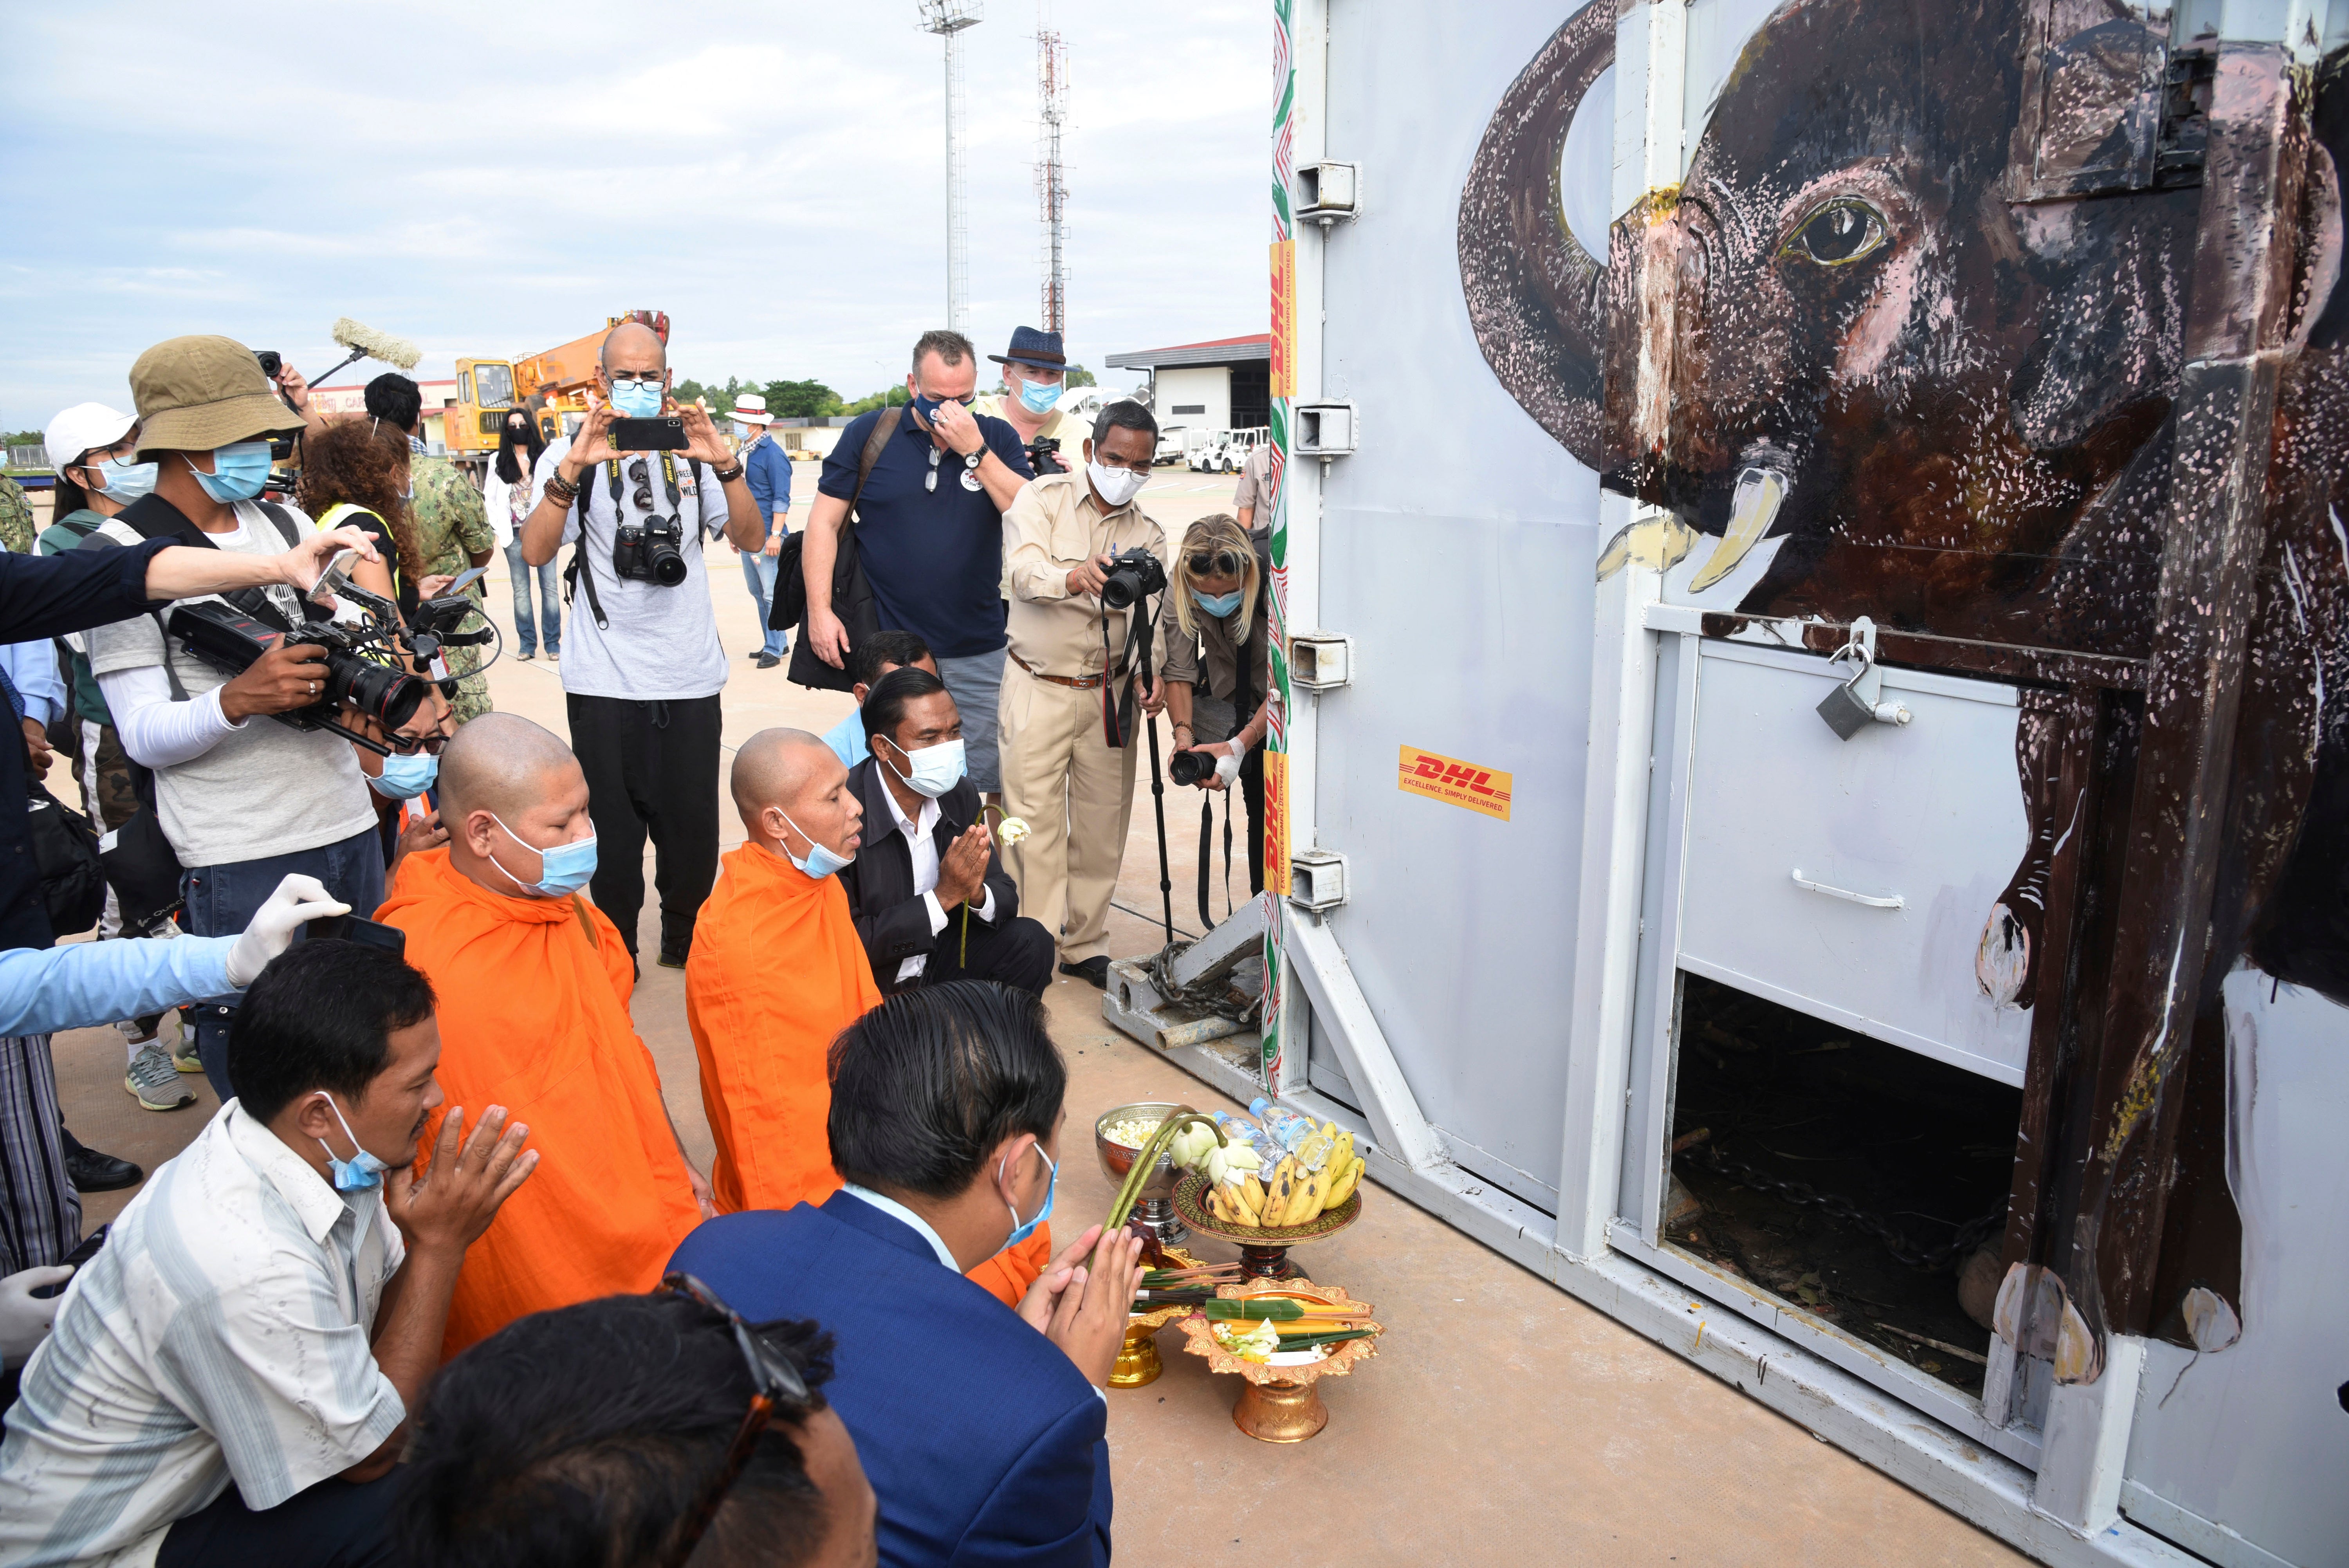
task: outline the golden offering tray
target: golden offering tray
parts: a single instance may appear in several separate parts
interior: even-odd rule
[[[1207,1357],[1210,1372],[1238,1374],[1244,1380],[1232,1417],[1241,1431],[1259,1440],[1281,1443],[1301,1442],[1318,1434],[1329,1423],[1329,1411],[1315,1386],[1323,1377],[1345,1376],[1375,1353],[1376,1338],[1350,1341],[1331,1347],[1328,1355],[1317,1362],[1292,1366],[1252,1362],[1224,1347],[1215,1337],[1210,1321],[1195,1314],[1182,1320],[1187,1352]],[[1293,1280],[1255,1279],[1218,1288],[1217,1296],[1231,1298],[1272,1294],[1290,1296],[1330,1305],[1370,1305],[1354,1300],[1342,1288]],[[1365,1318],[1360,1325],[1382,1336],[1382,1325]]]
[[[1164,1364],[1154,1342],[1154,1334],[1163,1326],[1192,1313],[1195,1309],[1185,1304],[1173,1304],[1146,1313],[1131,1314],[1124,1339],[1108,1382],[1112,1388],[1142,1387],[1156,1380],[1164,1372]],[[1202,1262],[1176,1246],[1159,1249],[1172,1267],[1196,1268],[1203,1266]]]
[[[1195,1172],[1183,1172],[1175,1184],[1171,1201],[1176,1216],[1194,1231],[1233,1242],[1241,1248],[1243,1273],[1250,1280],[1298,1282],[1305,1275],[1287,1256],[1290,1246],[1326,1238],[1346,1228],[1360,1216],[1363,1192],[1360,1186],[1339,1206],[1301,1225],[1268,1228],[1231,1226],[1211,1215],[1205,1207],[1206,1181]]]

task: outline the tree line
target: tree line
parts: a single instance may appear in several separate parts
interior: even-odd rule
[[[853,417],[884,406],[901,406],[909,400],[902,382],[850,401],[827,385],[816,379],[756,381],[730,376],[722,385],[687,378],[674,384],[674,395],[681,401],[707,400],[713,412],[722,417],[731,414],[737,398],[745,392],[762,394],[768,412],[777,418],[809,418]],[[1083,366],[1071,366],[1066,384],[1072,388],[1096,385],[1095,378]],[[1000,394],[1004,389],[999,380],[990,390]]]

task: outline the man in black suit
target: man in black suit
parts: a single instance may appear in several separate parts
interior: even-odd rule
[[[1054,940],[1036,920],[1019,917],[1017,886],[1003,867],[983,821],[979,792],[965,774],[961,720],[953,698],[938,676],[915,666],[892,670],[872,688],[861,713],[872,754],[849,772],[849,788],[864,805],[867,827],[865,846],[840,876],[876,983],[884,995],[955,979],[990,981],[1040,995],[1053,974]]]

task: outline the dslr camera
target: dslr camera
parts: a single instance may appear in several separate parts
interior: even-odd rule
[[[1071,472],[1068,466],[1058,455],[1061,445],[1060,438],[1039,436],[1026,446],[1025,454],[1031,470],[1037,475]]]
[[[686,581],[688,570],[682,551],[684,534],[680,519],[652,516],[639,522],[621,521],[616,527],[613,553],[614,568],[620,578],[651,582],[666,587],[675,587]]]
[[[1168,761],[1167,772],[1172,782],[1179,785],[1196,784],[1216,774],[1216,764],[1213,759],[1196,751],[1176,751]]]
[[[1165,590],[1169,583],[1160,561],[1146,547],[1138,545],[1110,556],[1112,565],[1099,596],[1107,608],[1125,609],[1145,597]]]

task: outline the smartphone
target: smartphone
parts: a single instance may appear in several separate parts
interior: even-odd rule
[[[404,957],[406,934],[402,929],[353,915],[317,918],[308,922],[308,940],[344,940],[376,946]]]
[[[607,438],[615,450],[632,451],[683,450],[688,445],[680,415],[649,418],[616,418],[606,426]]]
[[[442,597],[460,594],[486,575],[486,567],[478,566],[469,568],[457,576],[448,587],[442,590]]]
[[[350,572],[361,556],[356,549],[346,548],[337,552],[331,559],[310,591],[309,598],[322,606],[350,585]]]
[[[72,1266],[78,1273],[105,1245],[111,1226],[102,1224],[85,1237],[78,1245],[60,1262],[64,1264]],[[29,1293],[36,1298],[47,1299],[61,1295],[72,1282],[68,1280],[56,1285],[42,1287]]]

